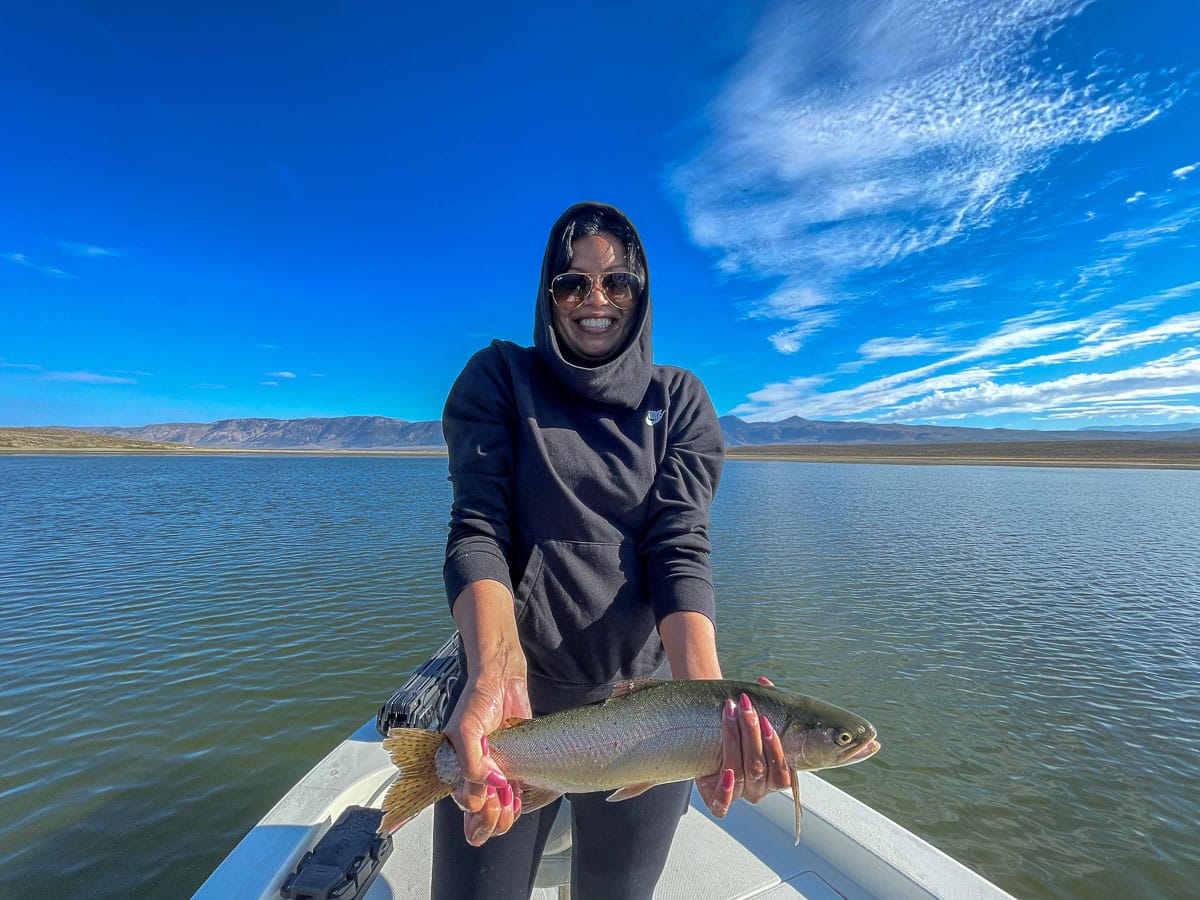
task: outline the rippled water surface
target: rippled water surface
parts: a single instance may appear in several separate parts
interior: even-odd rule
[[[1200,748],[1200,476],[1191,472],[729,462],[713,516],[722,657],[728,676],[768,674],[781,683],[855,709],[878,725],[885,750],[865,765],[825,774],[838,784],[1023,898],[1182,897],[1199,883]],[[449,629],[439,572],[450,493],[443,458],[117,457],[0,457],[0,804],[0,895],[187,897],[276,799],[377,706]]]

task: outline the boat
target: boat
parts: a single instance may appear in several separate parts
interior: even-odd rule
[[[366,898],[370,900],[427,900],[431,892],[432,807],[425,810],[388,836],[375,833],[383,797],[397,772],[381,742],[391,724],[433,725],[447,716],[445,684],[456,676],[457,644],[453,635],[380,710],[314,767],[246,835],[194,895],[199,900]],[[689,810],[682,819],[655,896],[656,900],[803,900],[1013,900],[1010,894],[900,825],[812,773],[801,772],[798,781],[804,808],[799,845],[794,844],[794,808],[788,793],[771,794],[758,804],[736,802],[723,820],[713,818],[694,790]],[[570,803],[563,802],[537,874],[532,900],[568,900],[570,893]],[[362,820],[359,851],[349,851],[352,865],[337,867],[316,891],[301,885],[296,872],[323,860],[321,848],[334,845],[346,855],[345,823]]]

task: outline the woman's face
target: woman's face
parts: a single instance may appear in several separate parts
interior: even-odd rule
[[[572,241],[573,258],[568,272],[593,275],[593,287],[578,308],[568,310],[551,303],[555,330],[561,343],[576,356],[588,361],[601,362],[611,356],[623,345],[637,315],[640,298],[626,311],[611,305],[600,289],[599,276],[612,272],[629,272],[625,259],[625,248],[616,237],[606,232],[582,237]]]

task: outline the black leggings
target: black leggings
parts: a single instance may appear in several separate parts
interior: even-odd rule
[[[630,800],[612,803],[606,801],[607,792],[569,795],[573,813],[573,838],[571,892],[572,900],[631,900],[650,899],[664,867],[678,822],[690,798],[691,781],[658,786]],[[449,797],[435,807],[432,900],[483,900],[527,900],[532,891],[539,862],[561,800],[519,818],[511,830],[475,849],[464,841],[462,813]]]

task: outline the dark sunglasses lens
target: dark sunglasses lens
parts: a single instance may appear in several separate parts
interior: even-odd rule
[[[560,275],[553,279],[551,286],[552,295],[555,302],[561,305],[579,305],[587,294],[588,284],[588,279],[582,274],[565,273]]]
[[[618,306],[627,307],[633,302],[640,288],[639,279],[631,273],[611,273],[604,276],[602,283],[604,292],[609,300]]]

